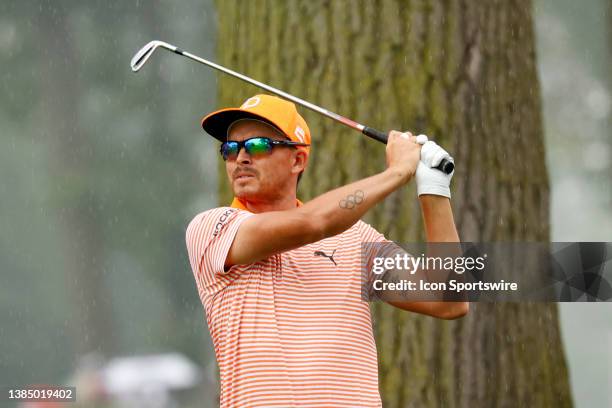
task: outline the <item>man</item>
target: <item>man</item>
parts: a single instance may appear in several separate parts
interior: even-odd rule
[[[294,104],[272,96],[255,95],[238,108],[224,109],[210,114],[201,121],[204,130],[222,142],[221,153],[226,162],[226,171],[235,196],[231,207],[217,208],[198,214],[187,227],[186,239],[190,261],[204,307],[220,370],[222,407],[380,407],[376,347],[372,332],[369,304],[361,299],[361,243],[366,242],[386,242],[385,237],[360,219],[369,209],[416,176],[428,242],[458,242],[450,205],[450,176],[421,164],[421,146],[411,134],[391,131],[386,149],[387,169],[380,173],[328,192],[304,204],[296,198],[297,181],[307,166],[311,138],[307,124],[297,111]],[[467,302],[395,302],[395,307],[446,319],[459,317],[467,313]],[[442,148],[430,142],[426,153],[430,161],[449,156]]]

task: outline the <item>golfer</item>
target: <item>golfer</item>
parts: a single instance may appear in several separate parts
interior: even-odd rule
[[[297,184],[308,163],[311,141],[309,128],[292,103],[270,95],[256,95],[245,101],[241,107],[224,109],[208,114],[202,121],[203,129],[222,143],[220,150],[234,195],[231,206],[211,209],[196,215],[187,227],[186,240],[190,263],[204,308],[220,371],[221,388],[220,407],[381,407],[378,381],[376,344],[373,335],[369,303],[361,299],[361,243],[366,242],[388,242],[385,237],[359,218],[391,193],[415,179],[428,242],[459,242],[449,201],[451,176],[427,166],[449,154],[432,141],[421,145],[411,133],[391,131],[386,149],[387,168],[380,173],[327,192],[306,203],[301,203],[296,196]],[[406,302],[392,304],[406,310],[446,319],[463,316],[469,307],[466,302]]]

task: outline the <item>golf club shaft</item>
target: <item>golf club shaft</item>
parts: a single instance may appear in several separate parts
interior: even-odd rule
[[[388,135],[376,129],[366,126],[306,101],[283,91],[217,64],[190,53],[170,44],[159,41],[152,41],[139,50],[132,60],[132,69],[136,72],[146,61],[158,45],[159,46],[175,53],[196,61],[261,88],[304,107],[321,114],[355,130],[359,131],[365,135],[378,141],[386,144],[388,139]],[[448,174],[452,172],[454,168],[454,163],[444,158],[436,168]]]

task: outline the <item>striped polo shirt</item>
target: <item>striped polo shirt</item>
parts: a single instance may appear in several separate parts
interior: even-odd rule
[[[221,385],[220,407],[351,407],[382,407],[378,386],[377,350],[373,334],[369,304],[361,299],[361,243],[387,241],[382,234],[360,220],[344,233],[247,265],[236,265],[224,272],[226,257],[240,224],[254,214],[238,208],[220,207],[197,214],[187,227],[186,240],[190,263],[205,312],[219,368]]]

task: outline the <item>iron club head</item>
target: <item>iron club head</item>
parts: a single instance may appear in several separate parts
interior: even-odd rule
[[[156,49],[159,47],[165,48],[176,53],[177,47],[167,43],[155,40],[148,43],[139,50],[133,57],[130,64],[133,72],[137,72],[147,61]]]

